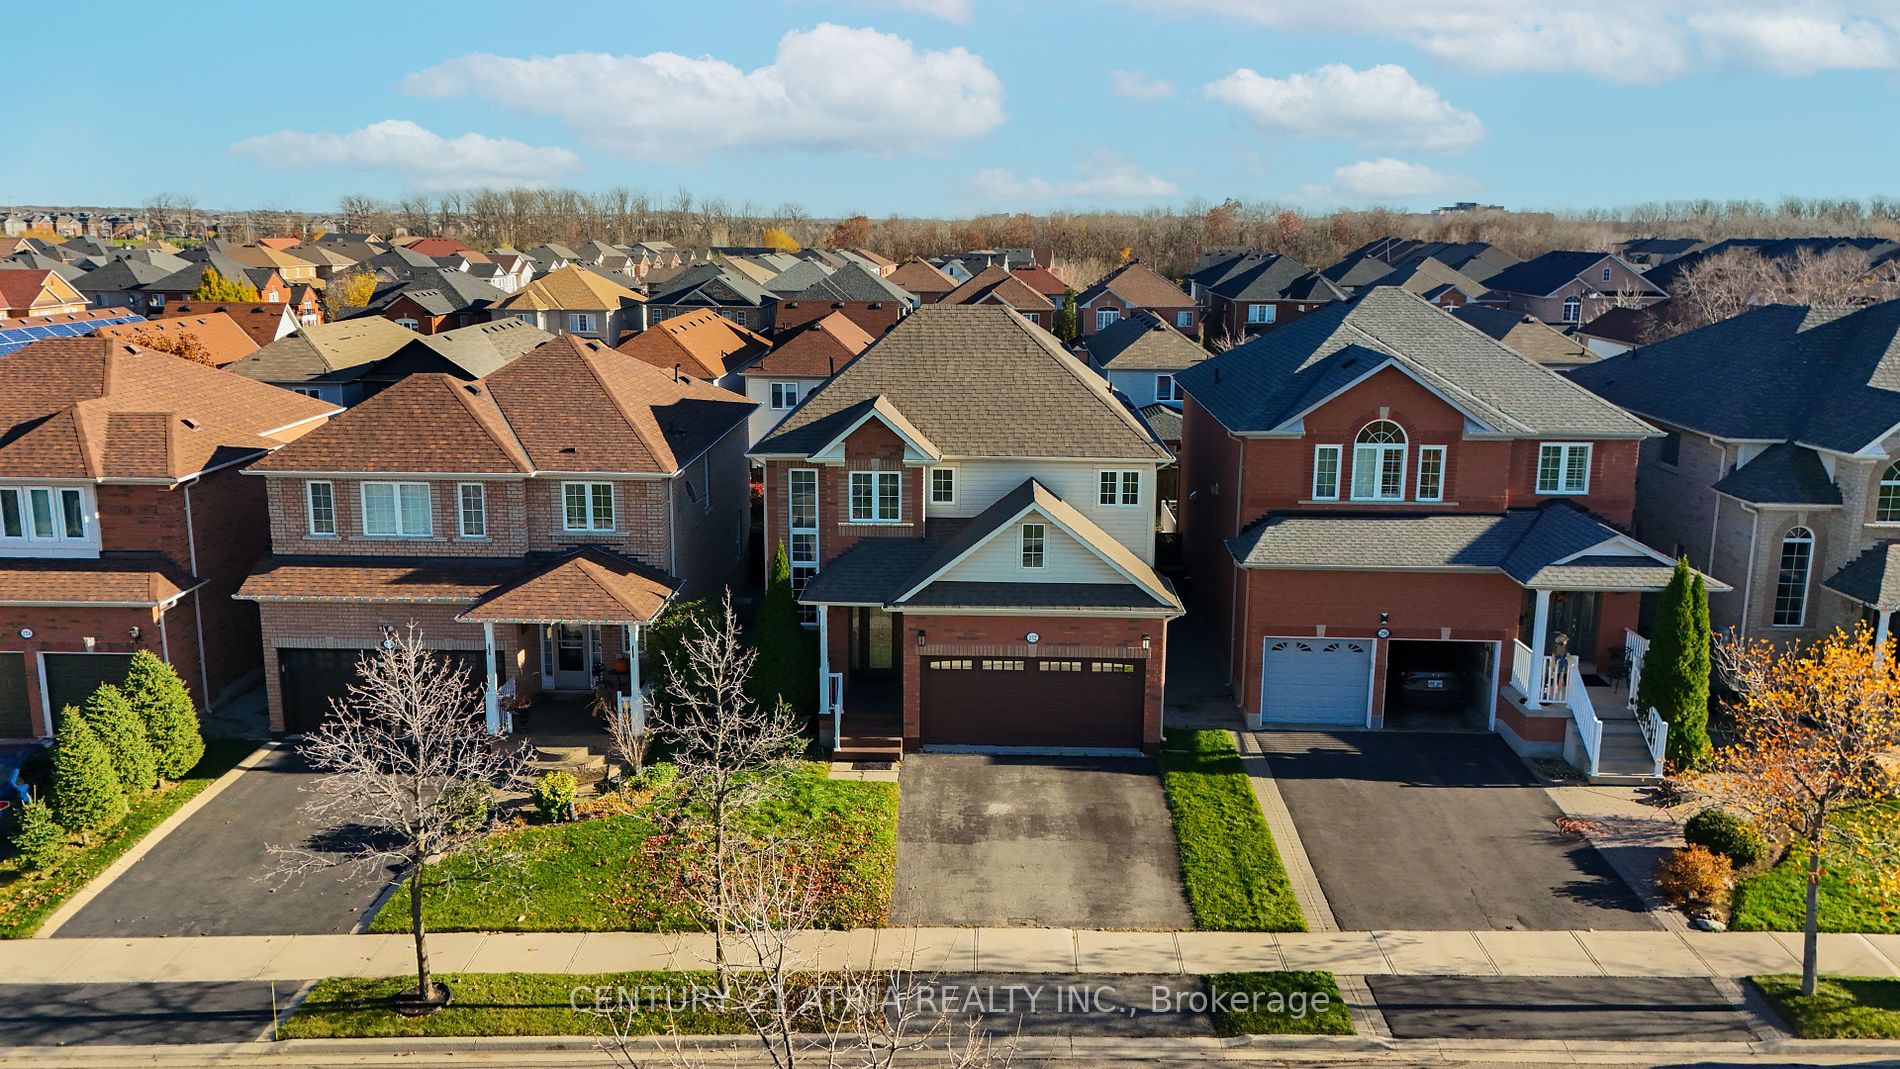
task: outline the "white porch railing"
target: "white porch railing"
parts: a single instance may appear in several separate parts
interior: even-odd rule
[[[844,705],[844,678],[842,673],[826,673],[823,695],[824,703],[832,717],[833,739],[834,751],[842,747],[842,717]]]
[[[1511,684],[1518,694],[1529,697],[1531,684],[1530,680],[1533,655],[1529,647],[1520,640],[1513,640],[1513,656],[1510,679]]]
[[[1569,680],[1563,663],[1553,656],[1545,655],[1540,659],[1520,640],[1514,640],[1510,682],[1516,691],[1527,698],[1533,697],[1542,704],[1560,704],[1564,702],[1569,689]],[[1532,666],[1541,664],[1542,670],[1537,680],[1532,679]]]
[[[1568,656],[1563,659],[1560,672],[1556,673],[1563,681],[1563,701],[1570,711],[1586,755],[1588,767],[1583,771],[1592,776],[1598,773],[1603,727],[1602,722],[1597,716],[1582,678],[1578,657]]]
[[[1638,723],[1653,759],[1653,774],[1659,777],[1664,776],[1666,747],[1669,725],[1653,707],[1644,715],[1638,717]]]
[[[1572,689],[1572,675],[1581,677],[1576,666],[1578,659],[1574,656],[1567,657],[1568,665],[1556,657],[1547,655],[1542,658],[1543,664],[1541,701],[1548,704],[1564,703]]]
[[[1626,628],[1625,635],[1625,647],[1629,661],[1628,667],[1627,690],[1628,708],[1634,713],[1638,709],[1637,696],[1642,668],[1649,646],[1649,640]]]

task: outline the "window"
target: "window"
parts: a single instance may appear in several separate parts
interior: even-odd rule
[[[596,331],[596,316],[592,313],[570,313],[568,317],[568,328],[570,332],[587,333],[592,333]]]
[[[809,579],[817,573],[819,564],[818,521],[818,473],[816,469],[800,468],[788,472],[788,525],[790,533],[789,553],[794,594],[801,593]],[[800,605],[801,621],[813,625],[817,623],[817,607]]]
[[[930,473],[930,504],[954,504],[956,500],[955,470],[951,468],[933,468]]]
[[[1193,311],[1177,311],[1175,318],[1175,325],[1177,329],[1186,330],[1192,327],[1193,321]]]
[[[1805,527],[1795,527],[1788,532],[1782,542],[1773,609],[1773,625],[1779,627],[1801,627],[1805,620],[1805,609],[1814,541],[1813,533]]]
[[[1900,462],[1895,462],[1886,469],[1881,478],[1878,489],[1875,510],[1875,523],[1900,523]]]
[[[33,487],[0,487],[0,537],[33,541],[73,541],[86,539],[89,509],[85,493],[77,488]]]
[[[1312,496],[1316,500],[1337,500],[1340,492],[1340,466],[1342,447],[1338,445],[1319,445],[1315,447],[1313,474]]]
[[[320,399],[322,395],[320,388],[308,387],[296,387],[291,391],[297,394],[308,397]]]
[[[25,535],[23,516],[20,500],[20,490],[13,488],[0,488],[0,537],[16,539],[23,539]]]
[[[1397,424],[1387,420],[1377,420],[1367,425],[1355,438],[1351,496],[1355,500],[1396,501],[1404,499],[1406,443],[1405,433]]]
[[[1096,309],[1096,330],[1103,330],[1113,325],[1120,317],[1120,309],[1110,308]]]
[[[772,382],[770,386],[770,407],[774,410],[785,410],[793,407],[797,404],[798,387],[796,383],[790,382]]]
[[[1591,449],[1589,444],[1557,443],[1540,446],[1536,491],[1540,494],[1581,494],[1587,492]]]
[[[1032,569],[1040,569],[1044,567],[1045,559],[1045,545],[1046,527],[1040,523],[1026,523],[1021,526],[1021,555],[1022,567]]]
[[[1277,318],[1277,306],[1270,304],[1254,304],[1248,306],[1247,322],[1251,324],[1270,324],[1275,322]]]
[[[458,488],[459,532],[463,538],[486,538],[485,487],[480,483],[460,483]]]
[[[850,521],[856,523],[895,523],[901,519],[901,472],[868,472],[858,471],[849,473],[849,497]]]
[[[1437,502],[1443,500],[1444,465],[1446,450],[1445,446],[1421,446],[1419,450],[1416,495],[1416,499],[1422,502]]]
[[[1090,671],[1098,673],[1123,674],[1134,674],[1137,669],[1133,663],[1096,661],[1090,663]]]
[[[306,484],[308,531],[310,535],[319,537],[334,536],[337,532],[335,518],[333,484],[326,481],[314,481]]]
[[[265,300],[270,303],[280,303],[279,291],[274,288],[267,290]]]
[[[1083,662],[1070,660],[1043,660],[1038,662],[1038,670],[1048,672],[1081,673],[1084,669]]]
[[[1026,663],[1022,660],[1001,660],[985,659],[980,662],[983,670],[988,671],[1023,671]]]
[[[1155,376],[1155,382],[1156,400],[1161,401],[1177,402],[1182,400],[1183,396],[1176,382],[1173,374],[1160,373]]]
[[[564,528],[570,531],[614,531],[615,516],[613,483],[563,483]]]
[[[1566,298],[1562,307],[1562,323],[1578,323],[1581,319],[1581,298],[1575,295]]]
[[[1110,470],[1100,472],[1098,500],[1102,506],[1132,506],[1140,504],[1140,472],[1135,470]]]
[[[396,325],[412,330],[416,330],[419,325],[418,321],[412,318],[404,317],[395,320]]]
[[[1671,431],[1666,433],[1659,443],[1658,452],[1658,459],[1660,463],[1672,467],[1679,466],[1682,440],[1680,432]]]
[[[516,313],[515,318],[524,323],[531,326],[538,326],[538,314],[534,312],[524,312],[520,313]]]
[[[1601,269],[1601,280],[1604,284],[1610,282],[1612,278],[1612,267],[1606,266]]]
[[[1036,312],[1023,313],[1025,319],[1031,323],[1040,324],[1040,313]]]
[[[385,537],[429,537],[432,533],[431,504],[428,483],[365,482],[361,486],[363,533],[368,536]]]

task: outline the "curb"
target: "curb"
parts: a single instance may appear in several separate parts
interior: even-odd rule
[[[29,939],[49,939],[67,922],[155,847],[174,830],[226,789],[243,773],[255,769],[260,761],[271,752],[283,748],[286,744],[276,739],[265,742],[197,795],[183,804],[166,819],[91,880],[42,923]]]

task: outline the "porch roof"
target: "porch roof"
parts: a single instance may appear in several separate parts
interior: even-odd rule
[[[468,622],[622,624],[651,622],[658,616],[681,585],[676,579],[608,550],[590,546],[570,551],[483,593],[458,619]]]
[[[260,561],[237,593],[237,598],[265,602],[395,603],[465,605],[521,570],[520,558],[469,558],[463,559],[415,558],[294,557],[272,556]]]
[[[106,554],[94,559],[34,559],[0,563],[0,605],[27,606],[114,606],[153,607],[170,604],[204,583],[168,558],[154,554]]]
[[[1900,610],[1900,541],[1889,540],[1877,543],[1864,551],[1824,581],[1824,586],[1853,600],[1883,611]]]

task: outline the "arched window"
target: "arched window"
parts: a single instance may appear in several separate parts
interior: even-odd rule
[[[1782,540],[1773,610],[1773,625],[1779,627],[1799,627],[1804,624],[1806,604],[1814,545],[1814,534],[1806,527],[1795,527],[1788,531]]]
[[[1378,420],[1365,426],[1355,439],[1352,479],[1352,497],[1357,500],[1404,500],[1406,437],[1404,432],[1394,421]]]
[[[1562,321],[1566,323],[1578,323],[1581,319],[1581,298],[1575,295],[1566,298],[1562,307]]]
[[[1888,467],[1881,477],[1878,489],[1875,510],[1875,522],[1884,523],[1900,523],[1900,462],[1896,462]]]

